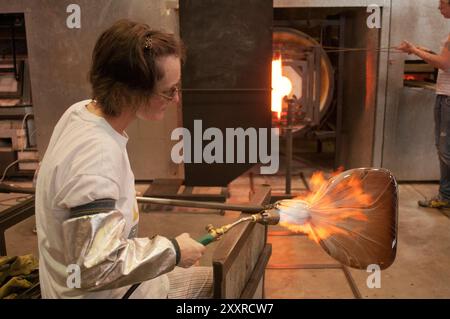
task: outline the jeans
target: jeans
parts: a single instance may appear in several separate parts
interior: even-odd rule
[[[437,95],[434,112],[435,118],[435,143],[437,148],[440,165],[440,177],[439,198],[450,201],[450,96],[442,95]]]

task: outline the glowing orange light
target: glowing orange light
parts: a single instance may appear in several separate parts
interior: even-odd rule
[[[282,61],[281,56],[272,61],[272,97],[271,108],[273,112],[277,112],[279,119],[281,116],[283,98],[291,93],[292,89],[292,84],[290,80],[286,77],[282,75]]]
[[[308,203],[310,209],[311,219],[307,222],[301,225],[287,222],[281,222],[280,225],[294,232],[307,234],[309,238],[318,243],[335,234],[339,234],[351,236],[350,227],[341,227],[347,223],[355,224],[355,223],[367,221],[367,216],[364,212],[364,209],[371,206],[373,202],[373,198],[363,189],[361,180],[354,176],[350,176],[339,183],[330,187],[327,180],[322,172],[315,172],[310,179],[310,184],[311,192],[304,196],[294,198]],[[352,231],[354,231],[358,228],[354,225]],[[328,184],[328,189],[325,188]]]

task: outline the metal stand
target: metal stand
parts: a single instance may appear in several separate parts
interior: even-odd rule
[[[293,68],[297,69],[299,74],[302,74],[303,83],[300,99],[295,96],[291,98],[284,97],[287,104],[286,124],[284,128],[286,148],[285,192],[282,194],[272,194],[272,200],[277,200],[296,197],[292,192],[293,135],[298,133],[298,127],[309,127],[314,128],[320,125],[321,83],[322,79],[321,59],[322,48],[318,45],[309,47],[305,47],[302,52],[304,56],[300,61],[291,61],[285,62]],[[302,171],[300,173],[301,179],[305,186],[306,190],[311,190]],[[298,119],[295,118],[299,110],[301,114]]]
[[[272,203],[284,199],[290,199],[296,196],[296,195],[292,193],[292,173],[293,151],[293,139],[294,111],[298,105],[298,101],[295,97],[291,99],[286,99],[288,105],[287,112],[285,132],[286,153],[285,170],[285,192],[280,194],[281,193],[274,193],[271,198]],[[300,177],[305,186],[306,190],[310,189],[303,172],[300,172]]]
[[[292,163],[293,142],[292,129],[292,122],[294,104],[294,100],[289,100],[288,103],[287,118],[287,122],[285,138],[286,142],[286,170],[285,187],[285,191],[286,195],[291,195],[291,185]]]

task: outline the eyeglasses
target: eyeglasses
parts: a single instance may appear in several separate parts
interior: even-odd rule
[[[157,95],[162,97],[168,101],[170,101],[174,100],[177,94],[179,93],[180,89],[178,86],[175,86],[169,90],[161,92],[156,93]]]

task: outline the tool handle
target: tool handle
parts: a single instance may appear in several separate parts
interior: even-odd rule
[[[206,234],[208,235],[205,235],[199,239],[197,241],[205,246],[206,246],[212,242],[215,241],[216,238],[212,235],[210,234]]]

